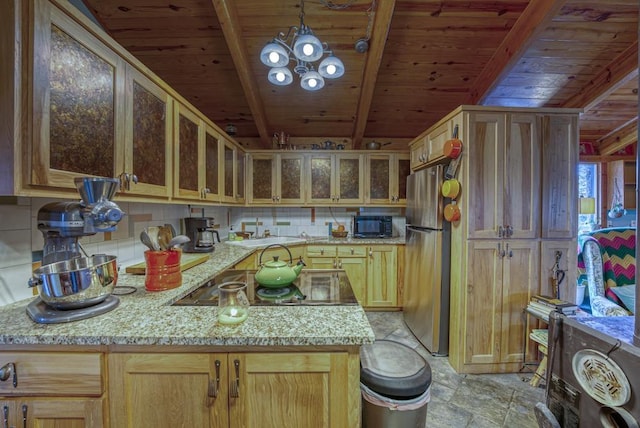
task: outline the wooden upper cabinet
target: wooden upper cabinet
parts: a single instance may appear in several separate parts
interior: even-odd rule
[[[408,154],[368,154],[366,158],[365,183],[369,184],[365,187],[365,202],[378,205],[387,204],[406,204],[406,179],[410,172],[410,159]]]
[[[363,185],[364,181],[364,164],[363,155],[357,154],[316,154],[309,156],[309,170],[308,183],[309,193],[307,203],[343,204],[364,203]]]
[[[468,144],[465,148],[468,154],[468,192],[469,196],[468,225],[469,238],[535,238],[538,233],[538,218],[540,195],[540,146],[536,129],[536,116],[521,114],[508,115],[503,113],[480,113],[474,112],[469,114]]]
[[[204,147],[205,127],[203,121],[196,114],[180,103],[176,101],[174,111],[174,155],[175,159],[174,166],[174,196],[178,198],[201,200],[204,192],[200,178],[200,171],[204,170],[204,162],[203,158]]]
[[[124,165],[123,170],[118,174],[123,184],[121,188],[122,192],[144,196],[170,197],[171,188],[172,154],[173,105],[172,100],[164,90],[131,66],[126,67],[126,98],[125,139],[124,150],[117,153],[123,155],[124,159],[118,160],[117,165]]]
[[[209,201],[216,202],[221,199],[221,162],[222,144],[219,134],[209,126],[205,124],[204,149],[204,178],[203,199]]]
[[[578,197],[577,190],[578,134],[578,115],[543,115],[539,118],[542,137],[542,151],[544,155],[542,165],[542,238],[570,238],[575,237],[577,230],[577,205]]]
[[[221,174],[222,179],[221,190],[222,190],[221,201],[228,203],[244,203],[245,199],[246,153],[236,146],[229,140],[223,139],[222,150],[222,170]]]
[[[287,153],[271,154],[257,153],[250,156],[250,166],[249,176],[251,177],[249,203],[260,204],[300,204],[304,203],[303,181],[304,155]]]
[[[117,151],[124,145],[124,99],[125,63],[118,55],[81,27],[64,13],[45,0],[37,0],[34,7],[33,48],[32,100],[33,104],[31,162],[25,169],[25,174],[32,174],[24,181],[31,184],[75,189],[73,178],[86,175],[109,177],[114,177],[120,173],[123,166],[116,166]]]

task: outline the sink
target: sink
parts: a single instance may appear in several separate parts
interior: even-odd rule
[[[264,247],[275,244],[281,244],[285,245],[290,244],[304,243],[307,242],[305,239],[296,237],[279,237],[271,236],[273,237],[260,238],[237,241],[226,241],[226,243],[230,245],[234,245],[246,248],[255,248]]]

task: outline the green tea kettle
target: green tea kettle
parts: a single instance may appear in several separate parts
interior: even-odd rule
[[[259,262],[259,268],[255,275],[255,279],[258,284],[268,288],[278,288],[286,286],[292,283],[299,275],[305,264],[302,259],[293,267],[283,261],[279,260],[279,256],[273,256],[273,260],[262,264],[262,257],[267,249],[278,246],[282,247],[288,252],[290,260],[293,257],[288,247],[281,244],[273,244],[264,248],[260,255]]]

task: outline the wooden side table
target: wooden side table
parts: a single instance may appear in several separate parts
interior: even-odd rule
[[[533,329],[529,335],[529,338],[538,344],[538,350],[542,353],[543,357],[534,374],[534,375],[529,382],[531,386],[537,387],[542,380],[545,379],[545,374],[547,366],[547,358],[548,336],[548,329]]]

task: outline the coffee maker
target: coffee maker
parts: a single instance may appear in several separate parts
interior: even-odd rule
[[[191,253],[210,252],[214,251],[214,236],[216,237],[218,242],[220,242],[218,231],[214,229],[214,218],[210,217],[189,217],[184,219],[184,234],[192,240],[183,246],[183,252]]]

